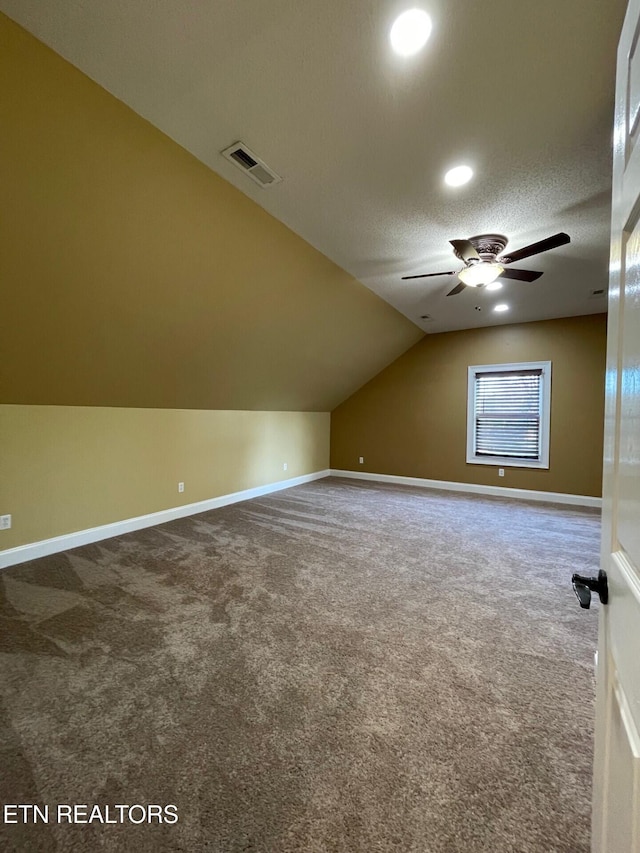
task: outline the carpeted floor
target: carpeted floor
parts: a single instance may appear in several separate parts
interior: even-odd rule
[[[592,511],[328,478],[250,501],[28,563],[0,573],[0,804],[50,806],[49,822],[0,824],[0,849],[7,851],[214,851],[218,853],[475,853],[586,853],[589,849],[593,673],[597,610],[580,611],[569,581],[573,570],[598,571],[599,513]],[[57,805],[96,805],[116,823],[57,823]],[[178,823],[149,822],[149,805],[177,805]],[[106,807],[134,804],[146,808],[106,812]]]

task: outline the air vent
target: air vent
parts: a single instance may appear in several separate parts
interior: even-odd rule
[[[249,177],[262,187],[267,187],[279,182],[283,179],[272,170],[245,145],[241,142],[237,142],[221,152],[221,154],[245,173]]]
[[[602,298],[607,296],[607,288],[599,288],[597,289],[593,289],[590,291],[589,298]]]

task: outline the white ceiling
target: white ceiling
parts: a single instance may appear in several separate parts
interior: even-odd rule
[[[611,141],[616,46],[626,0],[445,0],[105,0],[0,0],[0,9],[193,154],[428,332],[606,311],[606,299],[590,297],[590,292],[607,285]],[[403,282],[402,275],[453,269],[457,265],[447,240],[491,232],[505,233],[513,250],[562,230],[570,234],[571,244],[513,265],[545,272],[532,285],[509,280],[498,294],[468,289],[456,297],[444,296],[458,279],[442,277]],[[397,13],[417,5],[433,17],[433,35],[420,55],[402,59],[392,53],[387,34]],[[240,139],[285,180],[266,190],[256,185],[218,152]],[[465,161],[477,171],[473,183],[452,191],[441,182],[444,170]],[[497,301],[509,302],[512,310],[499,316],[490,310]]]

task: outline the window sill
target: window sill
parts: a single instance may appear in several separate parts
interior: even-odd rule
[[[549,469],[549,462],[544,460],[537,461],[524,459],[520,460],[512,457],[491,457],[481,458],[475,457],[469,458],[466,459],[467,464],[488,465],[498,467],[541,469]]]

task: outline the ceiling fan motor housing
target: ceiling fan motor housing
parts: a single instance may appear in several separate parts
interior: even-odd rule
[[[504,235],[498,234],[484,234],[471,237],[468,240],[476,250],[479,256],[481,261],[493,261],[497,256],[501,255],[506,247],[508,240]],[[461,260],[465,261],[461,254],[454,248],[454,254]],[[479,263],[472,260],[466,263]]]

